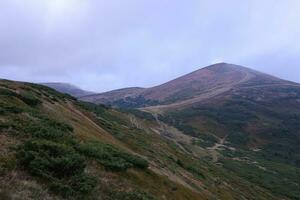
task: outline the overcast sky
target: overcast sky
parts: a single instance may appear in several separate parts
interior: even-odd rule
[[[287,79],[300,82],[300,0],[295,0],[0,0],[0,78],[38,82],[68,82],[86,89],[100,92],[108,90],[131,86],[138,86],[147,87],[156,85],[205,66],[218,62],[227,62],[243,65]]]

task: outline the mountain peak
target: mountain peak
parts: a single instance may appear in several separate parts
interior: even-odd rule
[[[245,67],[239,65],[221,62],[202,68],[158,86],[136,90],[127,90],[129,89],[113,91],[105,93],[93,95],[89,98],[84,100],[100,103],[114,104],[116,101],[118,105],[120,102],[128,104],[128,101],[137,107],[152,107],[159,103],[159,109],[172,107],[180,107],[194,104],[226,93],[234,89],[239,89],[245,87],[251,88],[262,87],[271,87],[283,85],[298,85],[298,84],[283,80],[267,74]],[[141,104],[143,99],[146,103]]]
[[[251,70],[247,68],[240,65],[233,64],[229,63],[221,62],[219,63],[213,64],[203,68],[201,69],[205,69],[210,70],[216,72],[226,72],[234,70]]]

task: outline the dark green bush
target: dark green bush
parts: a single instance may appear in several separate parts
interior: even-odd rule
[[[109,198],[106,199],[109,200],[117,200],[115,199],[122,200],[155,200],[155,198],[154,197],[150,195],[145,192],[138,191],[134,190],[136,191],[124,192],[113,192],[111,193]]]
[[[17,158],[21,166],[31,174],[41,178],[47,180],[50,190],[61,195],[65,197],[74,196],[80,196],[89,194],[93,189],[96,185],[96,180],[92,177],[89,176],[84,173],[84,170],[86,166],[85,159],[70,145],[63,144],[51,141],[45,140],[39,140],[33,139],[26,142],[19,147],[17,151]]]
[[[52,140],[60,140],[63,138],[68,139],[72,138],[71,132],[73,131],[73,127],[67,124],[62,122],[58,122],[41,115],[37,115],[39,116],[34,116],[38,118],[39,119],[27,121],[25,123],[27,124],[20,124],[20,130],[22,130],[22,132],[30,134],[32,137],[36,138]]]
[[[50,184],[50,190],[56,193],[60,194],[64,197],[75,196],[79,197],[82,196],[82,197],[87,195],[92,192],[92,191],[95,187],[97,183],[95,178],[89,176],[84,174],[80,174],[72,177],[67,182],[63,180],[57,179],[53,179]]]
[[[55,193],[60,194],[64,197],[66,198],[70,196],[74,196],[75,195],[75,191],[70,187],[72,186],[70,186],[64,182],[60,180],[53,180],[51,181],[50,182],[49,187],[51,191]]]
[[[9,89],[4,88],[0,88],[0,95],[12,97],[15,97],[21,100],[25,103],[30,106],[35,106],[41,103],[42,102],[31,93],[29,92],[25,92],[17,93]]]
[[[81,144],[78,148],[79,152],[80,152],[84,155],[95,159],[101,164],[108,169],[112,170],[121,171],[125,170],[131,167],[134,167],[144,169],[148,167],[148,162],[145,160],[137,156],[129,154],[125,152],[110,145],[97,142],[93,141],[85,144]]]
[[[17,96],[17,94],[11,90],[6,88],[0,88],[0,95],[5,96]]]
[[[36,106],[42,102],[32,94],[27,92],[26,93],[22,93],[18,95],[19,99],[20,99],[25,103],[30,106]]]
[[[23,109],[14,105],[9,104],[0,102],[0,114],[4,114],[9,113],[18,114],[23,112]]]
[[[97,182],[95,178],[84,174],[79,174],[81,175],[77,175],[71,178],[71,184],[70,184],[73,190],[75,190],[77,193],[84,194],[84,195],[90,193],[94,188],[95,187]]]
[[[31,140],[24,143],[20,148],[17,156],[22,166],[29,170],[32,174],[43,177],[55,177],[59,178],[68,177],[78,174],[82,173],[86,165],[83,158],[72,148],[66,145],[53,142],[45,140]]]

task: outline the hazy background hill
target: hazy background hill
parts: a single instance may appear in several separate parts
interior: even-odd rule
[[[69,94],[75,97],[81,97],[93,94],[95,94],[94,92],[90,92],[90,91],[83,90],[77,86],[68,83],[50,82],[48,83],[41,83],[41,84],[52,88],[60,92]]]

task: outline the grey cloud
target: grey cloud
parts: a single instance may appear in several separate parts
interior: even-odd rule
[[[52,81],[69,82],[90,90],[102,91],[130,86],[152,86],[218,61],[223,61],[246,65],[291,80],[300,82],[299,54],[300,28],[298,21],[300,17],[300,2],[296,0],[288,0],[284,1],[270,0],[261,1],[255,0],[242,1],[238,0],[191,0],[187,1],[175,0],[109,0],[1,0],[0,5],[0,77],[14,79],[39,82]]]

